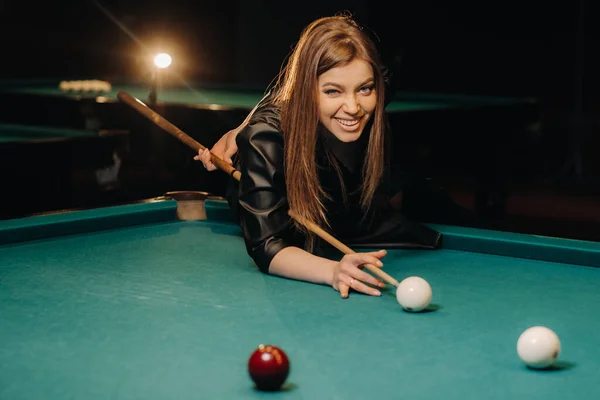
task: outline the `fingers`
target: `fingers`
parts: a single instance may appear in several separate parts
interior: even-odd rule
[[[380,296],[381,292],[374,287],[385,287],[385,284],[384,284],[375,278],[373,276],[363,272],[362,274],[357,274],[360,276],[353,277],[350,279],[349,286],[354,291],[363,293],[369,295],[376,296]],[[369,285],[365,284],[368,283]]]
[[[374,252],[355,253],[351,256],[355,256],[357,260],[360,260],[360,264],[371,264],[381,268],[384,264],[380,260],[387,254],[387,250],[379,250]]]
[[[386,253],[385,249],[380,251],[367,253],[357,253],[345,256],[340,262],[340,271],[337,276],[338,280],[338,288],[342,298],[348,298],[350,290],[373,296],[380,296],[381,292],[377,288],[384,288],[386,284],[372,275],[362,270],[363,264],[371,264],[381,268],[383,264],[380,259],[384,257]]]
[[[369,253],[359,253],[351,256],[346,256],[351,264],[360,270],[361,272],[360,276],[362,281],[365,276],[366,282],[376,286],[385,287],[385,284],[371,275],[361,270],[365,267],[365,264],[369,264],[379,268],[383,267],[383,262],[380,260],[388,253],[384,250],[380,250],[375,252]]]
[[[211,158],[211,153],[206,147],[202,154],[201,159],[202,157],[202,162],[205,167],[208,171],[212,171],[217,169],[217,167],[212,163]]]
[[[201,161],[205,169],[209,170],[207,171],[212,171],[217,169],[217,168],[211,161],[211,155],[210,151],[206,148],[202,151],[201,149],[198,154],[199,155],[194,156],[194,160]]]
[[[227,163],[231,165],[233,164],[232,157],[238,150],[236,141],[235,141],[239,128],[229,131],[220,138],[210,151],[207,149],[199,151],[198,155],[194,156],[194,160],[201,161],[204,167],[209,171],[217,170],[217,167],[211,162],[211,153],[217,156]]]
[[[347,276],[348,283],[344,284],[340,284],[339,287],[340,294],[342,298],[348,298],[349,296],[350,289],[357,292],[372,296],[381,296],[381,292],[373,287],[366,284],[358,278]]]
[[[342,298],[344,298],[344,299],[349,297],[349,292],[350,288],[348,285],[342,284],[340,285],[339,286],[339,291]]]

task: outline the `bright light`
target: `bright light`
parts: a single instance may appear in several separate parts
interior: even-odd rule
[[[154,63],[158,68],[162,68],[163,69],[168,67],[171,65],[172,59],[170,55],[166,53],[159,53],[161,54],[157,54],[154,58]]]

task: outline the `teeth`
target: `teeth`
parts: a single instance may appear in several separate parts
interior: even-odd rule
[[[347,126],[351,126],[356,124],[360,121],[358,120],[347,120],[337,119],[341,124]]]

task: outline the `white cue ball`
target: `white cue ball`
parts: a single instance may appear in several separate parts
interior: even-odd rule
[[[561,345],[558,336],[549,328],[541,326],[535,326],[527,329],[520,335],[517,344],[517,352],[522,361],[528,366],[535,369],[541,369],[549,367],[554,364],[560,352]]]
[[[400,282],[396,290],[396,297],[398,302],[406,311],[417,312],[424,310],[430,303],[432,298],[432,290],[430,285],[425,279],[415,276],[405,278],[405,279]]]

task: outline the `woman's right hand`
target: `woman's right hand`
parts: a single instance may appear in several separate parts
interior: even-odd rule
[[[362,269],[365,264],[370,264],[380,268],[384,265],[380,260],[388,253],[384,250],[380,250],[375,252],[367,252],[348,254],[343,257],[335,266],[333,276],[332,285],[335,290],[339,291],[342,298],[347,298],[351,289],[355,291],[374,296],[380,296],[381,292],[375,287],[383,288],[386,286],[384,282],[376,278]]]
[[[211,153],[222,159],[231,165],[233,162],[231,158],[238,150],[236,142],[236,137],[243,125],[240,126],[225,133],[213,147],[210,151],[206,148],[199,151],[198,155],[194,156],[194,160],[201,161],[204,167],[209,171],[213,171],[218,168],[211,162]]]

